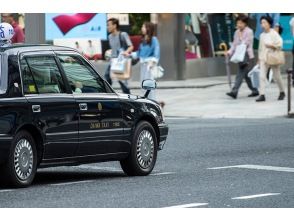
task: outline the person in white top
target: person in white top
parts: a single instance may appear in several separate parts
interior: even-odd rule
[[[292,17],[289,24],[290,24],[291,29],[293,38],[292,54],[292,69],[294,72],[294,17]],[[292,78],[293,80],[293,87],[294,85],[294,77]]]
[[[281,49],[282,49],[283,41],[281,37],[272,27],[273,23],[273,19],[271,17],[267,16],[262,16],[260,20],[263,31],[260,36],[259,46],[258,53],[258,61],[260,68],[260,86],[259,90],[260,94],[259,98],[255,101],[260,102],[266,101],[265,96],[266,77],[267,75],[268,69],[271,68],[273,72],[273,77],[279,88],[280,92],[278,99],[278,100],[282,100],[286,97],[285,96],[284,88],[282,80],[281,75],[280,65],[268,65],[267,62],[267,55],[270,50]]]

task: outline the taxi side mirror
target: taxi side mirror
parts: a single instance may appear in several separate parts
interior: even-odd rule
[[[147,98],[151,90],[155,90],[157,86],[157,84],[155,80],[149,79],[145,79],[147,80],[143,80],[142,85],[142,89],[146,90],[146,92],[144,96],[146,98]]]

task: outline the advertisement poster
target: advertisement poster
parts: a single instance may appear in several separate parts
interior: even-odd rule
[[[292,17],[293,16],[281,16],[280,19],[280,25],[282,26],[283,30],[282,34],[283,42],[283,49],[287,51],[291,51],[292,49],[293,42],[293,38],[290,25],[289,23]]]
[[[63,13],[62,14],[58,13],[46,13],[46,26],[45,24],[46,32],[46,40],[51,41],[55,39],[66,38],[96,38],[102,40],[107,39],[107,30],[106,26],[107,20],[107,15],[104,13],[75,13],[71,14]]]

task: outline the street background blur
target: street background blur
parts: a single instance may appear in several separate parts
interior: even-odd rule
[[[269,84],[267,89],[269,94],[268,102],[256,106],[254,99],[247,98],[248,92],[245,85],[241,89],[238,100],[232,100],[224,94],[230,90],[228,85],[224,53],[230,47],[236,26],[235,21],[237,14],[229,13],[205,14],[207,13],[179,14],[164,13],[156,14],[138,14],[134,13],[126,14],[87,13],[67,14],[45,13],[28,13],[24,14],[15,14],[15,20],[24,31],[26,43],[46,43],[76,48],[81,53],[90,58],[99,73],[103,76],[109,63],[105,60],[105,52],[109,47],[107,39],[107,19],[114,17],[120,20],[121,31],[128,32],[136,52],[141,41],[141,26],[146,21],[150,21],[156,24],[156,34],[160,42],[161,52],[160,64],[165,70],[165,74],[158,82],[158,99],[166,101],[165,114],[171,117],[179,117],[183,116],[211,118],[235,117],[240,118],[257,118],[278,117],[287,115],[287,101],[275,102],[278,91],[275,85]],[[289,22],[293,14],[280,14],[280,24],[284,30],[282,34],[283,42],[283,49],[286,53],[286,64],[282,66],[283,81],[286,86],[286,70],[292,66],[292,48],[293,40],[289,26]],[[139,63],[132,68],[132,76],[129,82],[132,93],[141,95],[139,73]],[[249,26],[255,31],[257,20],[249,15],[250,19]],[[238,69],[236,64],[230,64],[232,74],[235,75]],[[114,88],[120,91],[118,84],[113,84]],[[92,47],[88,46],[91,39]]]

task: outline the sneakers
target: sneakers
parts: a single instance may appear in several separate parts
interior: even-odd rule
[[[262,102],[266,101],[265,96],[266,95],[260,95],[258,99],[256,99],[256,102]]]
[[[281,92],[278,98],[279,102],[280,100],[284,100],[285,96],[286,96],[285,93],[286,92]]]
[[[231,97],[231,98],[236,99],[237,98],[237,94],[232,92],[227,93],[225,94]]]
[[[255,97],[259,95],[259,92],[257,91],[256,91],[252,92],[252,93],[247,96],[249,97]]]

